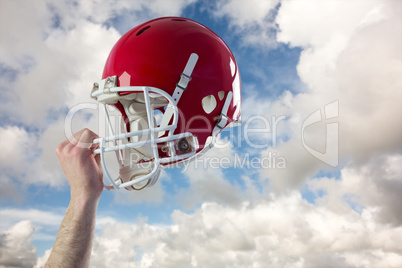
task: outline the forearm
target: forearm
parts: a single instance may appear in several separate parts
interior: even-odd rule
[[[50,256],[46,264],[46,267],[88,267],[90,257],[95,226],[96,211],[99,198],[80,198],[72,198],[59,230],[55,243]]]

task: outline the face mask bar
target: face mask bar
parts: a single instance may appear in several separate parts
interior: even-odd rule
[[[173,135],[173,131],[177,128],[178,116],[177,104],[182,94],[186,89],[188,84],[191,79],[191,75],[198,60],[198,55],[192,52],[174,92],[173,98],[163,90],[152,87],[117,87],[117,76],[108,77],[101,81],[100,85],[96,83],[90,95],[103,105],[103,108],[112,136],[104,138],[95,139],[94,142],[99,144],[100,148],[95,150],[94,153],[100,154],[102,168],[115,189],[130,187],[137,189],[141,189],[146,186],[154,184],[159,175],[161,164],[165,164],[167,168],[172,162],[175,163],[185,159],[192,158],[198,149],[198,143],[196,138],[190,133],[185,133],[177,135]],[[121,97],[119,92],[143,93],[148,124],[148,129],[140,130],[114,136],[107,111],[104,105],[117,103]],[[115,151],[120,167],[120,171],[128,168],[121,161],[121,151],[132,148],[138,148],[146,145],[150,146],[152,150],[153,159],[147,161],[153,161],[153,170],[136,178],[134,176],[129,178],[125,177],[125,183],[121,176],[115,180],[112,179],[106,167],[104,156],[105,152]],[[168,102],[162,121],[159,127],[155,127],[152,114],[153,110],[151,104],[150,98],[155,97],[163,96]],[[144,135],[149,135],[150,139],[145,141],[133,142],[117,145],[116,140],[128,139],[134,137],[141,137]],[[163,146],[162,151],[168,152],[168,157],[159,158],[158,143],[164,143],[168,146]],[[132,186],[146,180],[149,180],[144,187],[136,188]],[[105,147],[105,142],[113,141],[113,146]],[[120,181],[122,184],[116,184],[115,181]],[[112,186],[107,186],[106,189],[112,189]],[[172,124],[167,123],[173,118]],[[167,130],[168,136],[164,137]]]
[[[115,189],[128,187],[146,180],[150,179],[158,173],[161,166],[160,164],[178,161],[194,156],[198,148],[198,143],[195,137],[190,132],[173,135],[173,132],[177,125],[178,119],[178,111],[176,105],[170,105],[173,110],[173,121],[171,125],[160,127],[155,127],[152,114],[151,98],[162,96],[168,100],[169,104],[174,103],[173,98],[163,90],[152,87],[113,87],[109,89],[111,95],[120,92],[144,93],[144,97],[149,129],[134,131],[117,135],[113,135],[108,137],[95,139],[92,143],[99,144],[99,149],[94,150],[94,154],[100,154],[102,167],[107,177]],[[104,156],[105,152],[120,151],[131,148],[137,148],[145,145],[150,145],[152,149],[154,158],[152,159],[153,165],[153,169],[149,174],[140,176],[130,181],[118,184],[111,177],[106,166]],[[124,144],[115,144],[116,141],[144,135],[149,135],[150,139],[144,141],[132,142]],[[169,157],[160,158],[157,144],[164,143],[168,144]],[[178,145],[184,138],[191,147],[188,153],[180,154],[180,149]],[[105,93],[103,90],[99,89],[91,93],[93,97],[98,97]],[[167,137],[158,137],[158,133],[168,131]],[[107,111],[104,107],[107,123],[111,127]],[[106,147],[105,142],[114,142],[113,146]]]
[[[192,52],[173,94],[174,98],[161,89],[150,87],[117,87],[117,76],[108,77],[101,81],[100,85],[96,83],[90,95],[102,104],[111,135],[108,137],[95,139],[92,143],[98,143],[100,148],[93,151],[100,155],[102,167],[107,177],[111,181],[111,186],[105,186],[106,190],[123,188],[139,190],[147,186],[153,185],[156,181],[160,172],[160,168],[171,167],[187,163],[202,155],[214,146],[215,140],[220,131],[226,126],[228,121],[227,112],[233,96],[232,92],[228,92],[219,119],[213,130],[210,142],[196,155],[199,146],[196,137],[189,132],[175,135],[173,133],[177,126],[178,118],[178,113],[177,104],[191,79],[192,72],[198,60],[198,55]],[[143,93],[148,124],[148,129],[140,130],[122,134],[114,135],[105,104],[113,104],[119,101],[122,97],[118,92]],[[152,171],[144,175],[140,175],[136,178],[132,177],[129,181],[123,182],[123,178],[119,177],[115,180],[112,179],[105,164],[104,153],[114,151],[120,166],[120,170],[128,168],[123,165],[120,159],[122,159],[122,151],[128,149],[142,147],[150,144],[154,158],[146,162],[152,161],[153,165]],[[152,114],[153,111],[150,99],[159,97],[161,96],[169,101],[159,127],[155,127]],[[134,137],[141,137],[144,135],[149,135],[150,139],[143,141],[126,143],[117,145],[116,141],[127,139]],[[167,152],[168,157],[164,157],[160,158],[157,145],[162,143],[168,145],[162,147],[162,152]],[[139,188],[133,186],[144,181],[148,179],[147,183]],[[105,142],[113,142],[113,146],[105,146]],[[168,133],[166,137],[162,137],[167,131]],[[172,125],[168,123],[173,119]]]
[[[178,110],[172,97],[164,91],[160,89],[152,87],[114,87],[109,89],[110,94],[116,94],[119,92],[143,93],[146,107],[149,128],[144,130],[134,131],[117,135],[113,135],[108,113],[104,104],[102,103],[108,124],[112,135],[108,137],[95,139],[92,143],[99,143],[100,148],[93,151],[96,154],[100,154],[102,167],[107,177],[113,186],[106,186],[107,189],[118,189],[133,186],[133,185],[153,178],[159,171],[160,167],[168,167],[174,166],[181,160],[180,164],[187,163],[202,155],[214,146],[215,140],[220,130],[224,128],[227,122],[227,118],[226,114],[230,103],[232,99],[232,92],[228,92],[221,114],[220,118],[214,128],[212,135],[212,139],[208,146],[205,146],[203,150],[196,155],[195,154],[198,149],[198,143],[196,138],[189,132],[173,135],[173,132],[176,128],[178,120]],[[152,147],[154,158],[154,166],[152,170],[149,174],[141,176],[131,181],[118,184],[111,177],[107,169],[104,158],[104,153],[115,151],[121,169],[122,167],[119,158],[119,152],[126,149],[133,148],[137,148],[148,144]],[[171,114],[173,121],[171,125],[155,127],[152,117],[152,110],[150,98],[161,96],[167,99],[169,103]],[[116,141],[138,136],[149,135],[150,139],[143,141],[117,145]],[[169,157],[160,158],[157,146],[160,143],[167,143],[169,146]],[[191,145],[192,149],[189,153],[180,154],[179,142],[186,138],[187,143]],[[94,97],[98,97],[104,95],[103,90],[99,89],[90,94]],[[158,138],[158,133],[163,133],[168,130],[168,136]],[[113,146],[106,147],[105,142],[114,142]],[[169,165],[168,163],[177,162]],[[168,164],[163,166],[159,164]]]

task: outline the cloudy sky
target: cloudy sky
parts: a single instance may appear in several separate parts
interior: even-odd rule
[[[91,103],[89,96],[92,83],[99,80],[109,51],[122,34],[139,23],[161,16],[183,16],[201,22],[222,37],[232,50],[239,65],[242,81],[242,126],[221,133],[218,146],[199,161],[185,167],[165,170],[156,186],[139,192],[106,191],[101,195],[91,262],[94,267],[402,267],[402,75],[402,2],[395,0],[309,1],[227,0],[223,1],[181,0],[96,0],[56,1],[0,0],[0,267],[41,267],[48,257],[60,224],[69,202],[69,187],[54,152],[57,145],[66,138],[64,121],[69,110],[79,104]],[[87,112],[73,117],[73,131],[86,127],[99,132],[97,111]]]

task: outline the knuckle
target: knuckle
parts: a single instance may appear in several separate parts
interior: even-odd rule
[[[95,136],[95,133],[90,130],[91,129],[85,128],[84,129],[82,135],[82,137],[90,137]]]
[[[83,134],[84,135],[88,135],[92,132],[87,128],[84,128],[83,131],[82,135]]]
[[[56,147],[55,151],[57,156],[60,156],[63,148],[62,144],[60,144]]]

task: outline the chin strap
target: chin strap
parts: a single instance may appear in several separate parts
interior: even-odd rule
[[[188,83],[189,83],[191,79],[191,75],[197,62],[199,57],[196,53],[192,53],[190,56],[178,83],[177,84],[172,96],[174,103],[174,105],[177,105],[181,97],[183,92],[187,89]],[[160,126],[160,127],[164,127],[168,125],[173,115],[175,107],[174,107],[170,102],[168,106],[167,106],[161,121]],[[161,132],[157,134],[159,137],[163,136],[165,132]]]
[[[219,120],[215,126],[212,132],[212,136],[215,138],[220,132],[227,124],[228,120],[227,112],[232,99],[233,92],[229,91],[226,98],[225,102],[221,111],[221,114]]]

